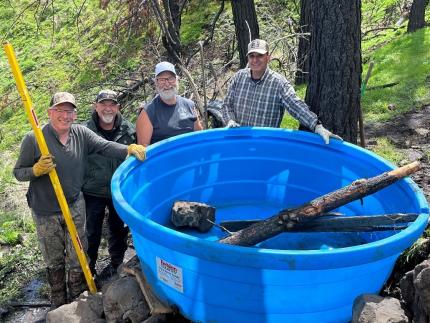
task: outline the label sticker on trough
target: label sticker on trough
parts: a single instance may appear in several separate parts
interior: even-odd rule
[[[167,285],[177,290],[183,294],[183,279],[182,268],[174,265],[156,256],[157,268],[157,275],[158,279],[165,283]]]

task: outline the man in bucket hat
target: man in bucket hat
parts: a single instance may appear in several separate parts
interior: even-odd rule
[[[102,233],[102,227],[106,209],[108,210],[107,222],[108,228],[108,249],[110,257],[110,262],[100,274],[99,278],[106,276],[110,276],[116,272],[118,266],[122,263],[127,246],[128,229],[124,224],[115,210],[112,201],[110,186],[112,175],[123,160],[117,158],[104,156],[99,153],[94,153],[88,156],[86,165],[83,189],[86,207],[86,219],[88,243],[88,248],[89,266],[94,276],[96,273],[96,264]],[[108,89],[100,91],[97,96],[91,118],[83,124],[101,137],[107,140],[127,145],[131,144],[136,142],[136,134],[134,125],[124,118],[120,112],[120,106],[117,93]]]
[[[269,47],[266,41],[259,39],[255,39],[248,44],[248,67],[241,70],[236,73],[231,81],[228,93],[223,102],[223,118],[228,127],[250,126],[273,127],[280,127],[281,122],[285,111],[286,110],[303,125],[321,136],[327,145],[330,137],[341,139],[339,136],[332,134],[329,130],[325,129],[316,116],[303,101],[298,98],[293,88],[285,77],[276,72],[272,71],[268,66],[270,60]]]
[[[155,68],[155,80],[156,90],[158,94],[140,113],[137,122],[136,127],[138,143],[146,146],[176,135],[203,129],[196,111],[194,102],[188,99],[178,95],[178,79],[174,65],[165,61],[157,64]]]
[[[86,249],[85,215],[85,205],[82,192],[85,164],[88,155],[95,153],[120,159],[124,159],[130,153],[142,161],[145,157],[145,150],[143,146],[132,144],[128,146],[105,140],[84,126],[75,124],[77,109],[76,101],[72,94],[65,92],[58,92],[53,95],[48,111],[49,123],[43,126],[42,131],[51,155],[42,155],[36,142],[35,136],[32,131],[25,135],[22,142],[19,156],[13,171],[16,178],[20,181],[30,181],[27,193],[27,199],[36,227],[40,248],[47,268],[49,284],[51,288],[51,307],[55,308],[77,297],[86,287],[84,277],[75,251],[65,224],[64,218],[48,175],[55,167],[83,248]]]

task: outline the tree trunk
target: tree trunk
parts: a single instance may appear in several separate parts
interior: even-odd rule
[[[254,39],[259,38],[259,28],[255,9],[254,0],[231,0],[233,17],[235,26],[236,37],[238,42],[238,47],[240,59],[240,67],[243,68],[247,65],[247,48],[250,41]],[[251,39],[249,38],[251,34]]]
[[[297,58],[297,68],[295,78],[295,84],[298,85],[308,83],[309,63],[310,37],[310,35],[302,35],[299,39]],[[310,33],[311,13],[311,0],[302,0],[301,3],[300,21],[300,25],[298,31],[300,34]]]
[[[181,21],[179,8],[180,10],[179,0],[162,0],[166,20],[167,26],[168,35],[163,35],[162,40],[163,44],[167,51],[171,60],[177,63],[177,57],[181,57],[181,52],[180,29],[180,25]]]
[[[179,31],[180,23],[180,17],[176,16],[180,13],[180,9],[179,0],[162,0],[162,7],[160,7],[159,0],[151,0],[151,6],[158,24],[160,27],[162,34],[162,42],[171,61],[178,63],[180,62],[181,52],[181,44]],[[172,11],[175,16],[175,22],[173,18]]]
[[[429,0],[414,0],[411,7],[409,15],[409,19],[407,31],[408,33],[413,32],[424,27],[425,25],[425,9],[429,2]]]
[[[311,46],[309,60],[309,81],[305,101],[318,116],[325,127],[350,142],[357,143],[357,125],[359,113],[360,99],[361,74],[362,70],[361,63],[361,33],[360,29],[361,19],[361,0],[312,0],[311,37]]]

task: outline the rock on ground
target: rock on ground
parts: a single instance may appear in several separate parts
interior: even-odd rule
[[[103,312],[102,294],[98,293],[91,295],[86,291],[80,295],[77,300],[69,304],[64,305],[52,311],[48,312],[46,319],[46,323],[60,323],[83,322],[87,322],[100,323],[107,322],[102,318]]]
[[[103,294],[103,307],[107,322],[127,321],[139,323],[146,319],[150,313],[149,309],[139,285],[134,277],[123,277],[112,282]]]
[[[352,323],[408,323],[409,320],[401,306],[400,302],[397,298],[388,297],[384,298],[380,296],[371,294],[365,294],[356,298],[354,302]]]

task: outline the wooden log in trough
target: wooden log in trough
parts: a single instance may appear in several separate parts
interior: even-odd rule
[[[333,192],[328,193],[309,202],[299,207],[291,209],[286,209],[271,217],[219,240],[220,243],[243,246],[252,246],[279,234],[298,223],[303,223],[346,204],[374,193],[419,170],[421,167],[419,162],[414,162],[391,171],[389,171],[368,179],[362,179],[355,181],[349,185]]]
[[[414,213],[409,213],[405,214],[401,213],[397,213],[393,214],[356,216],[330,216],[322,215],[309,221],[297,223],[284,231],[291,232],[359,232],[374,231],[397,230],[403,229],[407,227],[409,222],[415,221],[419,214]],[[251,225],[260,222],[261,220],[240,220],[238,221],[225,221],[220,223],[220,227],[221,227],[230,232],[238,231],[250,226]]]

